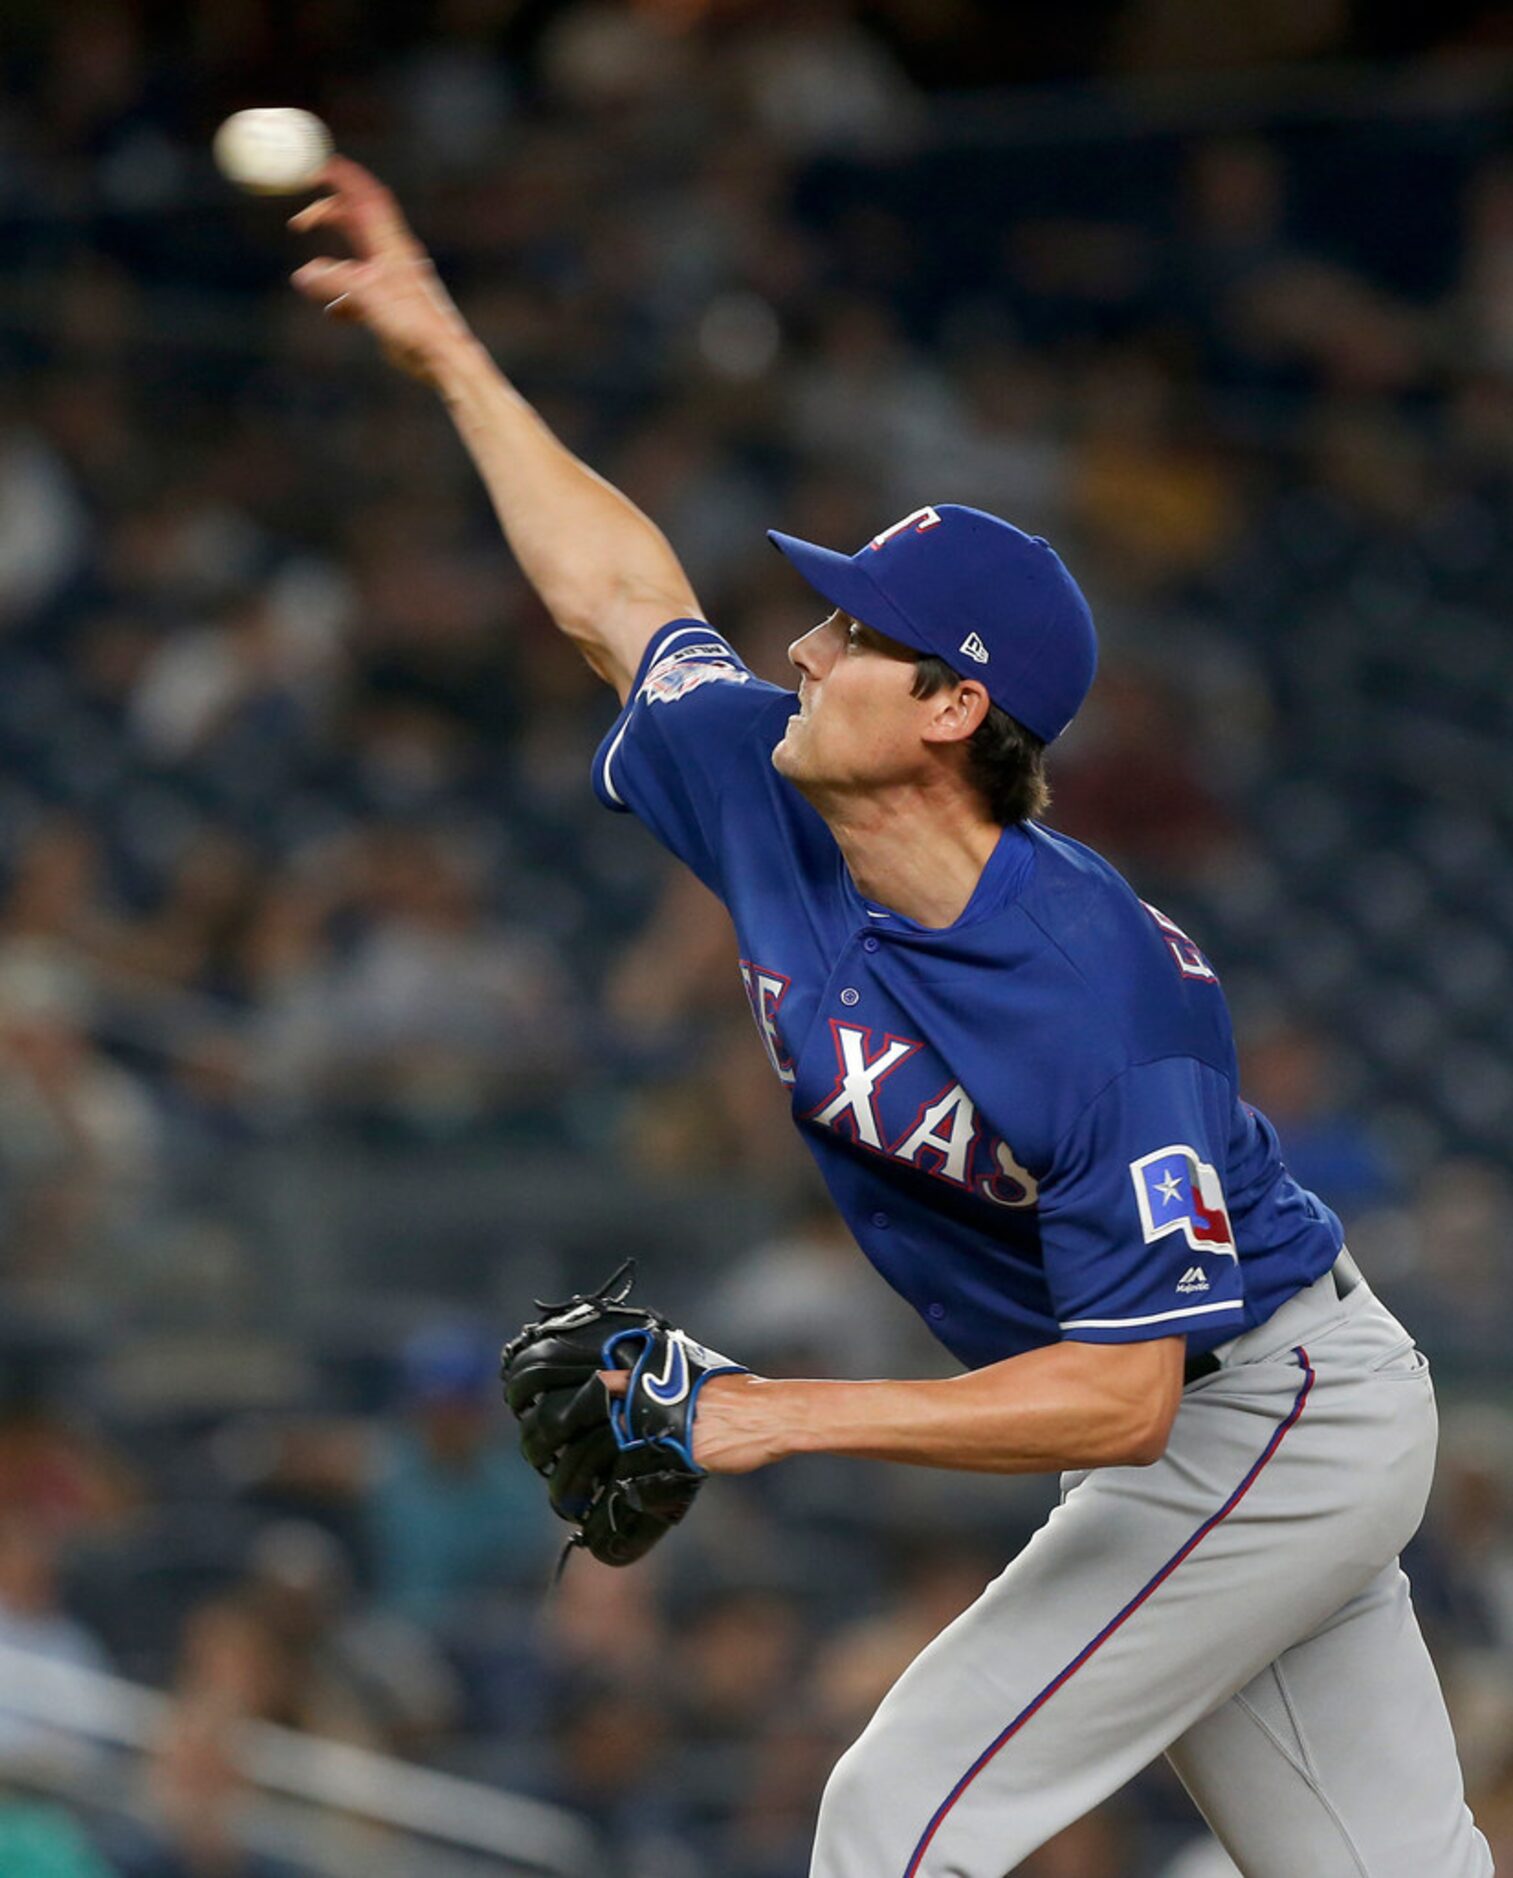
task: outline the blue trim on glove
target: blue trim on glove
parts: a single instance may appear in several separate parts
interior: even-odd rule
[[[728,1363],[704,1369],[690,1381],[686,1396],[673,1404],[661,1403],[645,1385],[646,1371],[659,1338],[656,1330],[634,1327],[615,1332],[601,1347],[601,1362],[605,1369],[619,1369],[618,1351],[629,1343],[639,1343],[639,1350],[630,1369],[624,1394],[609,1397],[609,1425],[618,1450],[626,1453],[653,1446],[673,1454],[694,1474],[702,1478],[707,1472],[693,1457],[691,1439],[698,1397],[705,1383],[715,1375],[752,1373],[744,1365]],[[668,1430],[646,1434],[636,1433],[636,1403],[664,1412],[681,1407],[683,1428],[690,1439],[685,1440]],[[667,1331],[660,1340],[665,1348],[672,1344],[673,1333]],[[680,1358],[686,1364],[689,1360],[686,1348],[677,1345]]]
[[[691,1437],[697,1410],[697,1398],[703,1387],[712,1377],[728,1374],[751,1374],[747,1367],[737,1364],[730,1364],[717,1368],[710,1368],[695,1380],[690,1390],[684,1424]],[[663,1436],[658,1444],[675,1450],[697,1476],[704,1477],[708,1471],[696,1461],[689,1445],[673,1436]]]

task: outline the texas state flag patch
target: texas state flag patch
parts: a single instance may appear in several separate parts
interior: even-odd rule
[[[1130,1165],[1146,1243],[1153,1243],[1179,1231],[1192,1249],[1239,1259],[1220,1182],[1215,1167],[1203,1162],[1191,1147],[1178,1144],[1144,1156]]]

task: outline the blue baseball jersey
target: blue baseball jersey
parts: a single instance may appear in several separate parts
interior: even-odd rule
[[[607,807],[631,811],[728,906],[738,935],[741,972],[760,1038],[835,1201],[869,1259],[962,1363],[976,1367],[1064,1338],[1115,1343],[1184,1333],[1199,1352],[1252,1328],[1332,1265],[1343,1243],[1338,1219],[1286,1172],[1272,1125],[1240,1099],[1231,1022],[1215,973],[1190,939],[1090,849],[1033,823],[1006,827],[969,903],[951,926],[932,931],[862,897],[824,820],[770,764],[797,696],[757,679],[710,625],[684,621],[666,627],[648,647],[626,705],[595,757],[595,789]]]

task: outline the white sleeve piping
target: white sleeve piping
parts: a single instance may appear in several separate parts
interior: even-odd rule
[[[1244,1309],[1243,1299],[1226,1302],[1215,1302],[1152,1315],[1107,1319],[1085,1319],[1062,1322],[1059,1327],[1064,1331],[1080,1329],[1118,1329],[1144,1326],[1171,1321],[1182,1318]]]
[[[623,720],[618,731],[606,752],[601,767],[601,778],[606,792],[618,807],[626,807],[624,800],[614,785],[610,767],[628,731],[637,693],[633,690],[627,698],[622,712]],[[678,637],[689,632],[708,634],[714,631],[706,622],[682,623],[672,628],[643,659],[641,668],[649,674],[670,644]]]
[[[628,709],[625,719],[605,754],[601,768],[601,777],[606,792],[618,807],[625,808],[626,804],[614,785],[611,774],[611,765],[628,731],[630,720]]]

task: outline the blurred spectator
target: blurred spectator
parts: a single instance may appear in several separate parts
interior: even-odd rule
[[[1069,477],[1075,456],[1064,429],[1068,389],[1053,363],[1017,343],[992,319],[981,330],[970,320],[950,359],[952,389],[962,417],[962,430],[949,443],[950,464],[930,465],[933,474],[974,492],[973,504],[1004,515],[1027,532],[1055,535],[1065,526]]]
[[[201,1714],[290,1722],[299,1700],[290,1663],[271,1624],[244,1594],[233,1593],[201,1602],[186,1615],[181,1635],[175,1686],[184,1703]]]
[[[394,1611],[424,1625],[457,1613],[468,1599],[482,1599],[547,1568],[552,1520],[538,1481],[505,1438],[497,1404],[498,1352],[495,1342],[466,1327],[437,1325],[416,1332],[404,1351],[405,1424],[385,1444],[362,1503],[379,1597]]]
[[[398,1128],[422,1138],[463,1133],[505,1110],[538,1129],[549,1125],[550,1104],[560,1097],[576,1059],[576,1023],[559,968],[546,947],[526,930],[488,919],[479,905],[477,871],[453,840],[416,830],[393,828],[375,834],[354,853],[350,913],[358,927],[355,940],[340,958],[311,958],[314,971],[287,982],[297,1001],[278,1015],[287,1040],[278,1057],[282,1073],[305,1093],[378,1126]]]
[[[1206,779],[1200,757],[1207,727],[1184,723],[1182,707],[1165,686],[1137,668],[1115,666],[1104,669],[1074,743],[1054,767],[1051,821],[1057,828],[1103,853],[1149,891],[1193,877],[1229,851],[1239,835]]]
[[[132,1225],[157,1173],[160,1143],[158,1118],[142,1085],[95,1048],[88,1031],[90,996],[87,978],[66,957],[44,944],[15,941],[0,953],[0,1146],[9,1186],[6,1227],[8,1277],[34,1281],[73,1278],[80,1249],[94,1236],[111,1237]]]
[[[657,1666],[664,1662],[672,1647],[662,1611],[665,1593],[660,1571],[665,1553],[635,1573],[604,1566],[586,1553],[572,1555],[540,1622],[545,1650],[559,1673],[573,1680],[596,1675],[608,1683],[631,1686],[655,1680]]]
[[[807,1155],[788,1124],[788,1101],[759,1044],[754,1045],[749,1015],[732,1002],[721,1016],[700,1028],[693,1062],[632,1092],[624,1102],[618,1159],[641,1174],[676,1180],[697,1167],[707,1176],[736,1174],[761,1181],[776,1200],[800,1190],[812,1177]]]
[[[913,1314],[897,1304],[865,1259],[828,1196],[810,1185],[785,1234],[755,1247],[714,1284],[694,1313],[716,1347],[738,1350],[742,1360],[761,1373],[778,1375],[895,1376],[927,1372],[941,1361]]]
[[[590,1681],[574,1691],[564,1704],[552,1734],[558,1772],[550,1796],[584,1816],[599,1832],[605,1878],[702,1878],[697,1860],[686,1847],[687,1797],[670,1744],[668,1718],[659,1695],[649,1684],[632,1689]]]
[[[246,740],[248,730],[274,750],[298,733],[312,682],[318,680],[326,647],[310,648],[284,625],[268,592],[257,590],[242,599],[216,626],[195,629],[166,640],[143,673],[132,701],[132,727],[148,761],[168,767],[191,759],[215,739]]]
[[[297,1867],[248,1849],[243,1837],[243,1816],[251,1791],[235,1762],[234,1729],[243,1712],[210,1696],[183,1695],[177,1703],[155,1746],[146,1792],[153,1829],[118,1845],[124,1878],[302,1878]]]
[[[1288,1167],[1304,1187],[1316,1193],[1349,1224],[1356,1215],[1393,1197],[1395,1184],[1389,1162],[1364,1122],[1337,1098],[1327,1048],[1317,1033],[1294,1024],[1280,1023],[1246,1039],[1242,1046],[1242,1085],[1248,1098],[1276,1126]]]
[[[10,1878],[116,1878],[113,1867],[108,1865],[81,1828],[62,1808],[49,1803],[6,1796],[0,1788],[0,1866]]]
[[[1367,1223],[1391,1277],[1384,1290],[1394,1308],[1400,1310],[1433,1360],[1452,1374],[1467,1373],[1494,1381],[1506,1371],[1506,1329],[1513,1320],[1513,1181],[1504,1169],[1490,1161],[1466,1157],[1444,1161],[1425,1176],[1406,1210],[1376,1216]]]
[[[732,989],[731,954],[735,937],[724,905],[687,869],[668,870],[653,915],[616,962],[606,987],[606,1006],[631,1043],[644,1047],[664,1045],[697,1022],[728,1007]]]
[[[87,539],[85,512],[65,466],[43,437],[25,428],[0,428],[0,629],[11,625],[50,600],[79,571]]]
[[[821,1796],[833,1765],[848,1742],[813,1714],[806,1704],[789,1701],[756,1743],[749,1773],[729,1800],[729,1821],[713,1860],[714,1868],[729,1878],[786,1878],[806,1870]]]
[[[580,0],[559,10],[545,37],[541,55],[543,77],[561,102],[593,112],[607,112],[665,98],[691,77],[691,49],[676,31],[674,18],[660,16],[657,8],[619,8],[600,0]]]
[[[1178,254],[1192,294],[1194,317],[1222,332],[1234,323],[1234,293],[1264,271],[1281,263],[1288,251],[1286,228],[1287,177],[1278,149],[1264,138],[1220,139],[1196,145],[1189,159],[1186,176],[1184,238]]]
[[[43,1530],[65,1539],[116,1528],[139,1502],[141,1486],[128,1462],[84,1425],[57,1412],[34,1386],[20,1385],[0,1405],[0,1520]]]
[[[1410,1552],[1411,1572],[1424,1627],[1433,1647],[1459,1737],[1469,1786],[1497,1777],[1513,1760],[1513,1487],[1513,1423],[1501,1405],[1471,1401],[1447,1411],[1429,1524]]]
[[[126,934],[126,925],[106,902],[101,837],[77,816],[53,815],[30,831],[16,858],[0,917],[0,938],[6,954],[53,959],[90,975],[114,960]]]
[[[1505,155],[1491,159],[1472,175],[1467,195],[1459,309],[1466,339],[1478,364],[1505,375],[1513,370],[1513,165]]]
[[[799,1677],[805,1642],[801,1617],[792,1600],[778,1593],[753,1589],[713,1593],[688,1601],[675,1647],[676,1673],[673,1696],[679,1728],[691,1740],[704,1744],[751,1739],[777,1720]]]
[[[177,1685],[184,1703],[199,1712],[260,1719],[362,1746],[378,1746],[380,1737],[360,1689],[333,1668],[331,1658],[311,1648],[310,1636],[291,1618],[288,1600],[272,1590],[264,1576],[225,1596],[205,1601],[190,1612],[183,1629]]]
[[[286,1521],[267,1528],[254,1547],[246,1593],[251,1608],[263,1619],[288,1658],[298,1691],[294,1704],[298,1726],[412,1755],[434,1743],[457,1719],[460,1695],[455,1676],[428,1635],[392,1613],[365,1607],[354,1600],[351,1568],[333,1537],[311,1522]]]
[[[883,156],[905,145],[920,120],[910,84],[874,36],[853,18],[847,0],[783,0],[783,4],[761,9],[737,50],[738,70],[747,101],[759,124],[781,145],[796,153],[833,151]]]
[[[1202,436],[1181,424],[1178,385],[1158,357],[1131,350],[1101,356],[1091,368],[1079,400],[1084,417],[1068,476],[1068,506],[1120,593],[1140,595],[1165,588],[1211,563],[1236,536],[1242,515],[1231,469]]]
[[[968,1545],[935,1541],[903,1546],[896,1592],[882,1610],[840,1628],[818,1654],[813,1671],[813,1685],[820,1710],[850,1739],[869,1720],[882,1698],[924,1647],[980,1595],[997,1568]]]
[[[887,481],[879,494],[883,510],[906,509],[936,488],[929,465],[942,465],[959,440],[963,416],[936,364],[911,352],[890,308],[869,297],[836,297],[822,307],[809,351],[792,380],[791,419],[795,444],[823,465],[851,461],[859,453],[885,470]]]
[[[136,923],[117,949],[131,969],[161,984],[180,984],[222,994],[237,987],[237,953],[263,881],[253,851],[225,830],[210,828],[189,840],[180,855],[164,899]]]
[[[0,1650],[104,1673],[110,1667],[100,1640],[63,1609],[58,1570],[59,1542],[42,1522],[13,1513],[0,1516]],[[26,1673],[20,1661],[9,1661],[0,1679],[0,1760],[8,1763],[36,1758],[67,1763],[77,1758],[76,1745],[65,1735],[41,1722],[27,1719],[27,1711],[5,1712],[3,1689],[13,1681],[24,1682]]]

